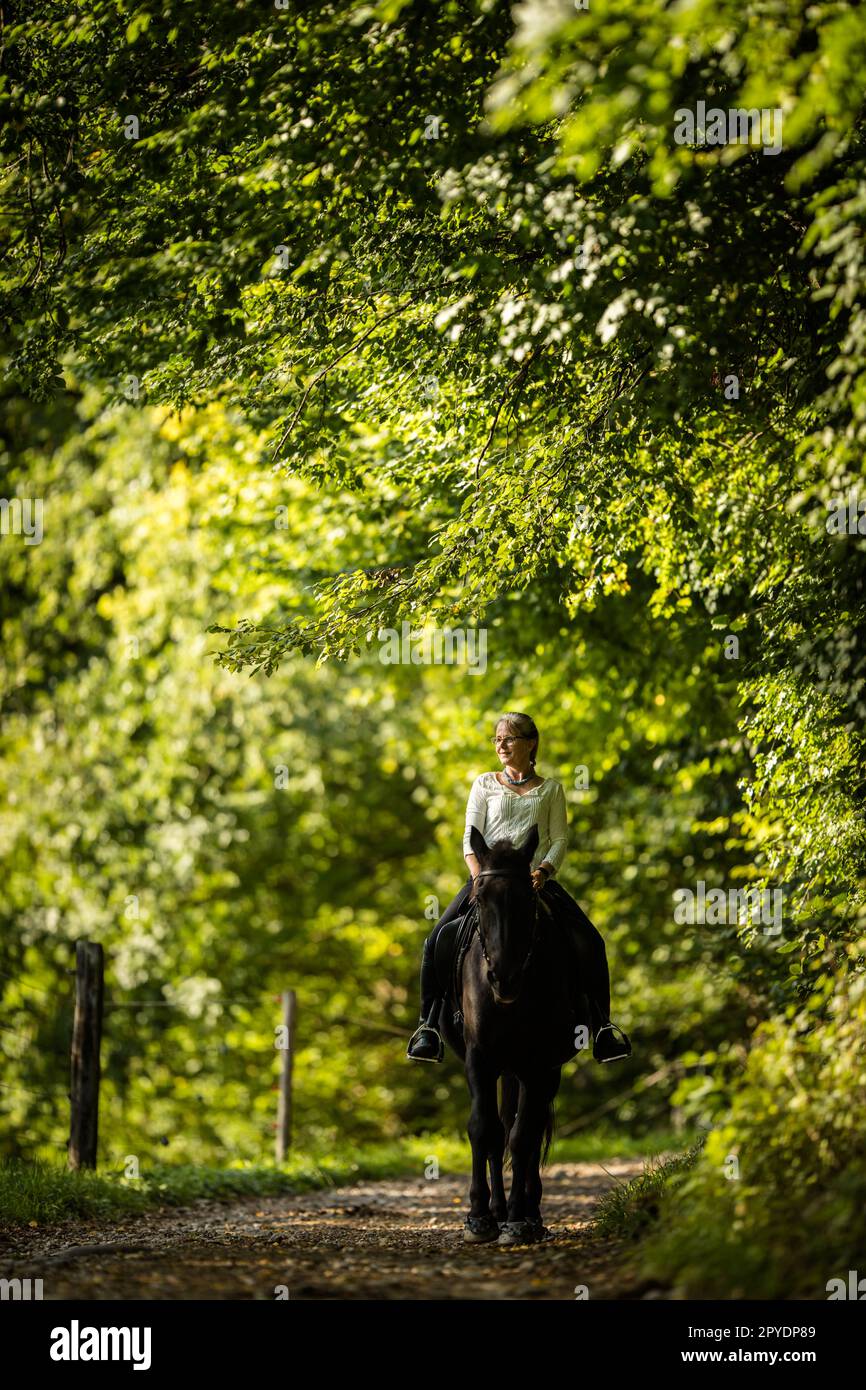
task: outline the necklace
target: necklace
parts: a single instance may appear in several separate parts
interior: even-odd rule
[[[527,776],[520,778],[514,778],[510,777],[506,769],[503,768],[502,774],[510,785],[516,786],[520,786],[533,779],[535,775],[534,770],[530,770]]]

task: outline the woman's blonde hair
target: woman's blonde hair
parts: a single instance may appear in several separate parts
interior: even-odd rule
[[[530,756],[530,762],[534,770],[540,741],[539,731],[533,719],[525,713],[517,712],[509,712],[502,715],[497,719],[493,735],[503,722],[507,726],[509,733],[529,739],[535,739],[535,747]]]

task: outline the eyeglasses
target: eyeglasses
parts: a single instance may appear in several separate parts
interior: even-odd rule
[[[494,746],[500,746],[511,747],[514,742],[519,741],[526,741],[526,736],[517,736],[502,738],[494,735],[491,740]]]

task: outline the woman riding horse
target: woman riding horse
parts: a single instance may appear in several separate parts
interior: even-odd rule
[[[577,903],[553,877],[563,863],[567,842],[567,817],[565,796],[560,782],[536,775],[535,766],[540,738],[535,722],[524,713],[507,713],[497,721],[493,742],[502,767],[499,771],[483,773],[473,782],[467,805],[463,849],[470,876],[425,941],[421,972],[421,1010],[419,1023],[405,1054],[414,1061],[442,1062],[445,1045],[436,1025],[442,1000],[435,967],[435,942],[441,927],[467,911],[469,897],[480,866],[470,842],[473,827],[484,835],[489,845],[502,839],[521,844],[535,824],[539,828],[539,843],[532,860],[531,882],[553,914],[554,919],[572,938],[582,987],[590,999],[594,1040],[592,1053],[598,1062],[612,1062],[632,1055],[629,1039],[610,1019],[610,983],[604,940]]]

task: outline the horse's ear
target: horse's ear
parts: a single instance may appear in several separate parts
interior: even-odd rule
[[[489,853],[488,845],[481,833],[474,825],[470,831],[470,841],[471,851],[482,864],[487,858]]]
[[[522,847],[522,851],[527,861],[531,861],[538,847],[540,838],[538,825],[534,823],[529,832],[527,838]]]

